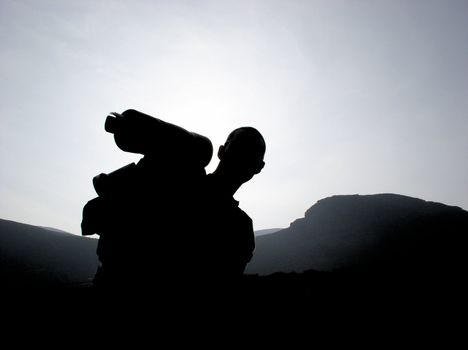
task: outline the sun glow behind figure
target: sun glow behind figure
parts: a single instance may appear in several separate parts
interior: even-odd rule
[[[207,172],[213,171],[217,163],[216,152],[230,131],[241,126],[253,126],[262,132],[267,143],[266,165],[261,174],[243,187],[236,196],[253,219],[256,229],[285,227],[319,199],[335,194],[399,193],[468,208],[468,166],[466,160],[468,125],[466,98],[468,87],[468,4],[463,1],[306,1],[68,1],[60,2],[4,0],[0,2],[0,158],[0,217],[43,226],[50,226],[78,234],[82,205],[94,195],[91,180],[99,172],[107,172],[139,159],[138,155],[121,152],[103,128],[107,113],[133,108],[209,137],[216,151]]]

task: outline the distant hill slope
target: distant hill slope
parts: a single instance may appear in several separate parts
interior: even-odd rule
[[[468,232],[468,212],[460,208],[395,194],[381,194],[377,195],[356,195],[334,196],[320,200],[305,213],[305,217],[294,221],[288,228],[275,233],[256,238],[256,249],[253,259],[248,266],[246,272],[254,274],[270,274],[276,272],[301,272],[310,269],[324,271],[342,269],[365,270],[400,270],[420,272],[425,271],[443,271],[447,272],[461,270],[466,266],[465,252]]]
[[[282,228],[273,228],[269,229],[263,229],[255,231],[255,235],[256,237],[260,236],[274,233],[278,231],[282,230]]]
[[[96,253],[97,240],[74,235],[59,230],[39,227],[6,220],[0,219],[0,275],[2,286],[13,287],[29,286],[72,285],[89,284],[95,274],[98,263]]]

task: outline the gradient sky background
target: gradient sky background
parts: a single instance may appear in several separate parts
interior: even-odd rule
[[[242,207],[253,218],[255,229],[286,227],[319,199],[336,194],[367,194],[391,192],[468,208],[468,0],[419,0],[355,1],[351,0],[269,1],[97,1],[20,1],[0,0],[0,217],[37,225],[50,226],[80,235],[81,209],[95,195],[91,180],[96,174],[111,171],[141,157],[119,151],[103,125],[108,112],[134,108],[210,137],[216,149],[232,129],[246,125],[257,127],[264,135],[267,142],[266,166],[263,172],[241,188],[236,195]],[[207,170],[213,171],[217,163],[214,157]]]

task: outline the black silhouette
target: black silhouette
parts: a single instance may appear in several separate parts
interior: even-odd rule
[[[121,114],[113,113],[106,119],[105,130],[114,134],[116,144],[124,151],[144,154],[143,158],[136,164],[132,163],[109,174],[100,174],[93,179],[95,190],[99,196],[86,204],[83,210],[82,235],[88,235],[96,233],[100,236],[97,251],[101,265],[96,273],[95,286],[107,286],[135,288],[141,286],[149,286],[164,276],[172,276],[179,269],[172,263],[174,257],[170,255],[177,233],[182,231],[183,227],[174,224],[179,219],[185,205],[187,196],[204,178],[206,174],[204,168],[210,161],[212,154],[212,146],[210,140],[203,136],[134,110],[127,110]]]
[[[254,232],[251,218],[239,208],[239,203],[232,197],[239,187],[261,171],[264,166],[265,142],[261,134],[255,129],[251,127],[243,127],[235,130],[229,135],[224,145],[220,146],[218,156],[220,161],[215,171],[211,174],[207,175],[196,200],[196,209],[192,213],[193,217],[192,221],[196,228],[195,235],[187,237],[189,251],[185,253],[196,267],[197,272],[194,277],[201,279],[204,284],[208,285],[221,282],[239,282],[239,278],[243,275],[247,263],[251,260],[255,246]]]
[[[249,216],[240,209],[233,196],[239,187],[261,171],[264,165],[265,141],[257,129],[245,127],[234,130],[228,137],[225,144],[219,148],[218,155],[220,162],[215,172],[207,176],[204,169],[212,157],[212,143],[205,137],[134,110],[128,110],[121,114],[113,113],[106,120],[105,129],[114,134],[116,144],[124,151],[145,155],[137,164],[133,163],[108,174],[100,174],[92,180],[98,196],[86,204],[83,210],[82,233],[87,235],[96,233],[100,235],[97,251],[101,265],[96,273],[95,286],[137,289],[165,288],[171,291],[182,284],[200,287],[241,277],[255,247],[252,222]],[[178,251],[172,250],[176,246],[183,247]]]

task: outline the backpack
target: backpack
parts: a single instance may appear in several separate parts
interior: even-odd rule
[[[164,182],[164,186],[168,186],[168,182],[174,182],[182,176],[187,180],[206,174],[204,168],[209,164],[214,150],[211,141],[206,137],[175,125],[132,109],[128,109],[121,114],[112,113],[107,116],[104,127],[106,131],[113,134],[116,145],[123,151],[142,154],[143,158],[137,163],[131,163],[109,173],[102,173],[93,177],[93,186],[98,196],[87,202],[83,209],[82,225],[82,235],[86,236],[95,234],[99,235],[112,225],[109,224],[112,210],[116,205],[131,204],[127,202],[136,192],[145,190],[144,186],[150,183],[152,188]]]

